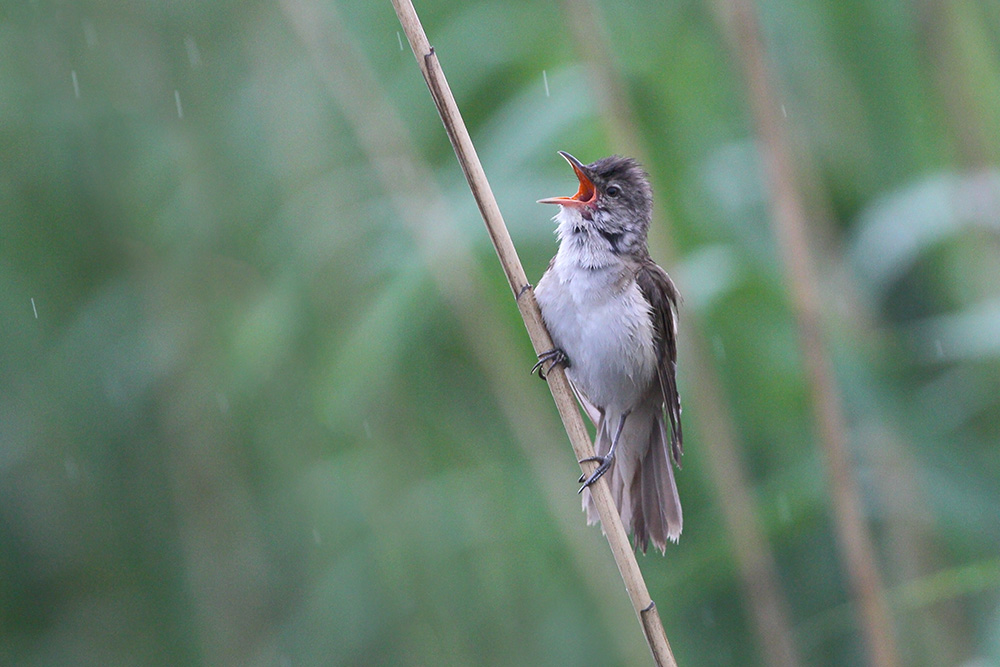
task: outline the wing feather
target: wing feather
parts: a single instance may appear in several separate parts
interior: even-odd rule
[[[650,305],[650,315],[654,329],[654,340],[658,353],[657,373],[663,399],[663,407],[670,425],[671,457],[676,466],[680,467],[680,458],[683,452],[680,398],[676,379],[677,339],[677,307],[680,300],[679,292],[667,273],[652,261],[647,259],[638,266],[636,273],[636,281],[644,297]]]

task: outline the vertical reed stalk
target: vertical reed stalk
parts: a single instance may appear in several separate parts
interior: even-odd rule
[[[753,0],[715,0],[712,5],[730,40],[745,81],[752,115],[759,137],[772,210],[771,221],[778,241],[799,334],[819,440],[825,456],[838,541],[871,665],[889,667],[900,664],[893,625],[871,538],[865,524],[863,506],[848,447],[848,436],[840,395],[826,350],[822,332],[822,308],[819,285],[806,230],[806,215],[796,181],[794,163],[787,130],[779,110],[780,105],[760,33]]]
[[[685,413],[694,419],[696,431],[704,437],[704,447],[744,591],[743,601],[753,622],[763,654],[769,664],[778,667],[796,667],[800,664],[772,549],[761,528],[745,465],[739,453],[737,430],[722,389],[717,370],[706,348],[704,331],[695,312],[688,310],[683,316],[686,378],[691,378],[691,403],[696,408]],[[577,45],[587,45],[580,50],[597,95],[598,105],[616,149],[635,157],[650,167],[629,94],[616,63],[615,53],[604,31],[604,21],[599,18],[593,0],[564,0],[564,15]],[[669,267],[678,256],[668,234],[661,233],[670,224],[661,210],[655,213],[655,228],[662,231],[650,240]]]
[[[523,347],[488,293],[481,267],[464,235],[458,232],[453,215],[434,178],[429,165],[421,158],[407,130],[365,56],[334,6],[314,0],[279,0],[282,9],[331,95],[346,116],[395,216],[411,236],[441,296],[454,315],[468,351],[479,367],[555,520],[577,573],[591,573],[605,567],[604,556],[591,548],[590,533],[581,525],[579,503],[566,495],[565,457],[549,447],[538,447],[539,440],[554,442],[558,434],[549,408],[534,399],[539,384],[525,371]],[[614,644],[617,662],[637,665],[649,651],[631,631],[627,608],[613,577],[583,576],[584,595],[594,603],[602,624]]]
[[[536,352],[548,351],[553,347],[532,291],[515,250],[477,154],[435,52],[428,41],[411,2],[407,0],[393,0],[393,4],[481,213]],[[655,605],[651,600],[607,484],[601,480],[591,488],[605,533],[651,651],[657,665],[676,666]],[[577,458],[581,460],[593,455],[593,449],[567,378],[559,366],[547,375],[549,386]],[[588,475],[596,465],[592,462],[581,465]]]

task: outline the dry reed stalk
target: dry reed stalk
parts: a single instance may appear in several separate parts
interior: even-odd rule
[[[497,204],[436,54],[427,39],[410,0],[393,0],[393,4],[481,213],[536,353],[549,351],[553,345]],[[676,667],[675,662],[656,607],[652,601],[607,485],[602,479],[591,488],[606,536],[656,664]],[[549,387],[577,459],[584,459],[593,455],[593,448],[567,378],[560,366],[547,373]],[[597,464],[590,462],[582,464],[583,472],[589,475]]]
[[[481,266],[464,235],[457,232],[454,215],[434,179],[430,166],[420,157],[412,139],[365,56],[334,6],[313,0],[280,0],[280,5],[329,92],[349,122],[396,217],[409,234],[444,302],[451,308],[468,350],[479,367],[546,503],[570,556],[569,564],[582,578],[584,596],[597,605],[597,612],[614,645],[617,663],[640,664],[648,650],[633,633],[627,614],[628,599],[621,598],[614,578],[589,576],[607,565],[604,555],[590,548],[592,534],[581,525],[579,503],[566,496],[565,462],[563,454],[537,444],[539,440],[552,441],[559,435],[548,407],[536,401],[537,381],[525,372],[523,346],[488,293]]]
[[[800,663],[789,619],[788,605],[782,592],[775,558],[759,519],[756,501],[748,480],[750,476],[739,451],[738,430],[723,391],[717,368],[706,348],[704,330],[697,314],[689,309],[682,319],[685,351],[684,365],[692,382],[689,397],[696,432],[703,434],[707,459],[744,591],[743,600],[768,664],[777,667],[797,667]],[[579,50],[597,95],[598,105],[614,145],[649,166],[631,99],[616,60],[616,54],[605,32],[606,24],[593,0],[563,0],[564,16],[576,45],[586,45]],[[662,209],[654,213],[655,227],[662,231],[650,241],[670,265],[678,255],[669,235],[661,232],[670,225]]]
[[[871,665],[889,667],[900,664],[894,629],[871,537],[865,524],[863,505],[848,446],[848,433],[840,395],[823,337],[821,291],[806,229],[806,214],[795,176],[795,163],[785,122],[782,117],[769,63],[764,48],[753,0],[713,0],[712,5],[729,39],[747,88],[750,110],[761,144],[766,183],[769,189],[773,229],[778,242],[802,350],[819,442],[824,454],[838,542]]]

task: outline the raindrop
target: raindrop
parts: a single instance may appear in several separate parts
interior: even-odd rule
[[[396,31],[398,43],[399,43],[399,47],[400,51],[403,51],[404,49],[402,41],[400,32]]]
[[[787,113],[786,108],[784,104],[781,105],[781,110],[783,117],[787,118]]]
[[[546,97],[549,97],[550,95],[549,87],[547,79],[547,75],[546,70],[542,70],[543,78],[543,82],[545,90]]]
[[[179,93],[175,88],[174,93],[175,100],[178,116],[181,119],[183,119],[183,110]]]
[[[72,83],[74,91],[75,98],[80,98],[80,92],[78,80],[76,70],[71,70],[71,75]]]
[[[199,49],[193,36],[189,35],[185,37],[185,47],[190,65],[193,69],[199,67],[202,63]]]
[[[33,297],[30,298],[30,299],[35,319],[38,319],[38,315],[36,306],[35,301]]]
[[[68,456],[64,460],[64,466],[67,478],[72,479],[77,479],[79,472],[78,467],[73,457]]]

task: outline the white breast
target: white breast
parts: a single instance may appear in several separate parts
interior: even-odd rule
[[[564,252],[565,241],[550,270],[543,276],[536,289],[536,296],[554,343],[566,353],[571,363],[567,373],[579,391],[599,408],[620,411],[635,406],[655,379],[656,354],[653,342],[653,329],[648,306],[633,278],[627,275],[628,270],[620,260],[609,266],[597,269],[580,268],[571,251]]]

